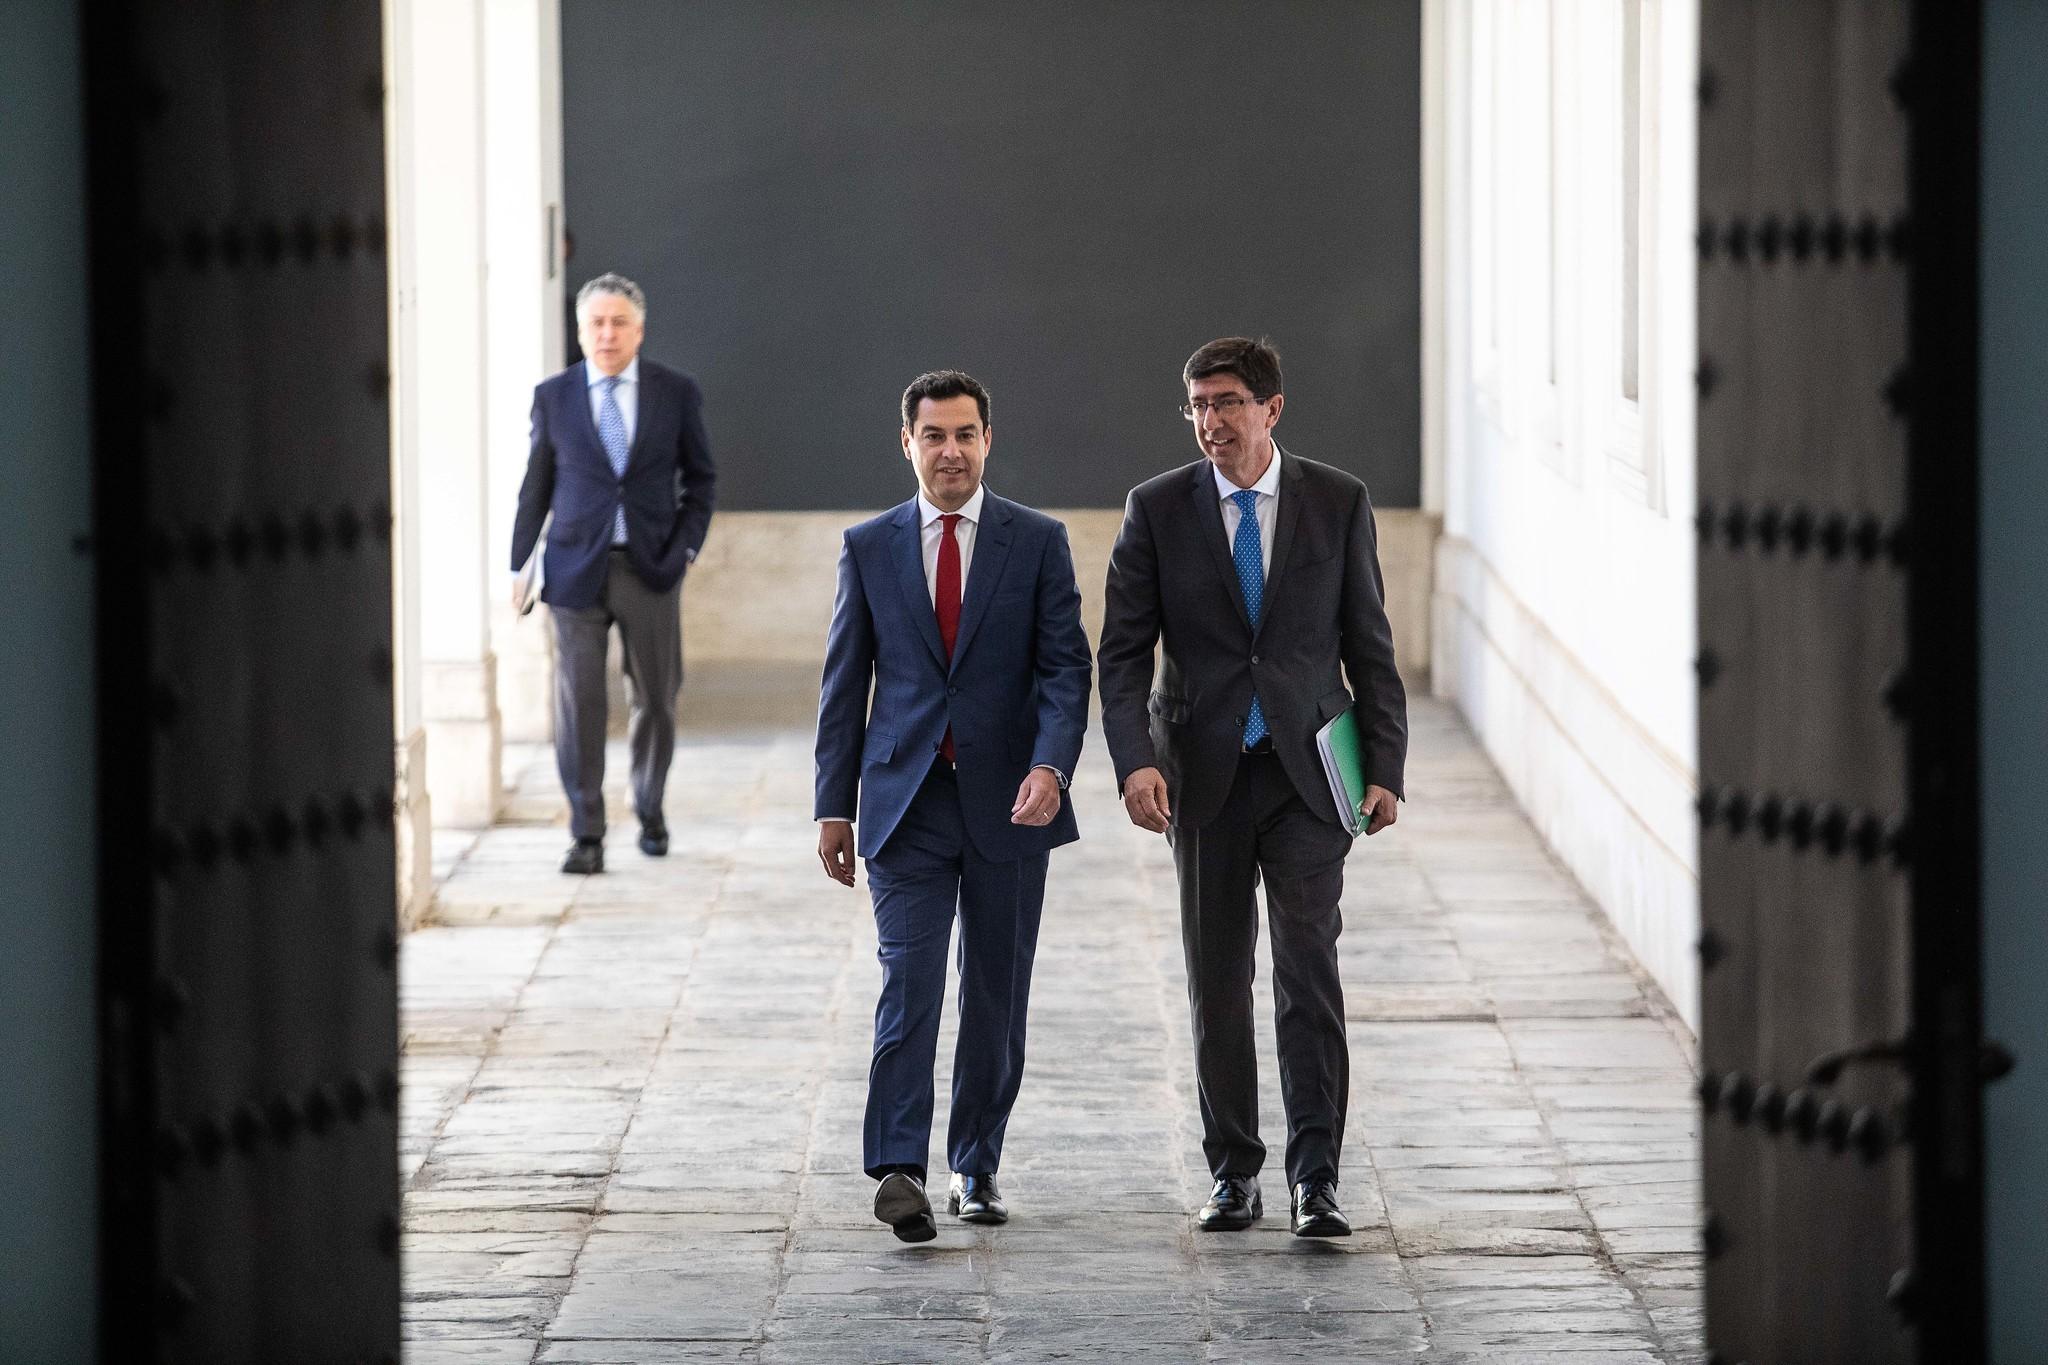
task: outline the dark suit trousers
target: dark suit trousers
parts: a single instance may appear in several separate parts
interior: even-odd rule
[[[1349,1091],[1348,1058],[1343,997],[1336,953],[1344,861],[1353,840],[1344,829],[1311,814],[1275,756],[1246,754],[1240,759],[1230,791],[1216,817],[1198,829],[1174,831],[1173,852],[1178,876],[1205,1154],[1214,1175],[1255,1175],[1267,1153],[1258,1135],[1257,1065],[1252,996],[1258,923],[1255,889],[1264,876],[1271,936],[1281,1085],[1288,1126],[1286,1169],[1290,1186],[1312,1177],[1337,1177]]]
[[[551,607],[557,642],[555,690],[555,747],[560,778],[570,807],[572,833],[578,838],[602,838],[607,827],[603,790],[607,725],[606,662],[609,628],[615,623],[620,630],[629,703],[628,738],[633,804],[642,821],[660,817],[676,731],[676,703],[683,677],[678,587],[655,593],[633,572],[623,551],[615,550],[607,556],[607,580],[601,602],[588,608]]]
[[[876,919],[883,984],[876,1010],[874,1044],[864,1128],[864,1168],[873,1176],[898,1165],[926,1169],[930,1142],[935,1058],[953,921],[959,918],[959,1015],[947,1150],[952,1171],[988,1175],[998,1170],[1006,1125],[1023,1076],[1028,997],[1049,855],[1043,852],[1013,861],[993,862],[979,857],[966,833],[956,776],[950,765],[936,761],[895,831],[865,866]]]

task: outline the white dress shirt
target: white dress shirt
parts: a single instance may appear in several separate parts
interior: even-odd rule
[[[1212,464],[1211,469],[1222,503],[1222,515],[1227,547],[1233,551],[1242,513],[1233,495],[1243,491],[1253,491],[1258,495],[1254,504],[1260,538],[1263,575],[1270,579],[1272,551],[1277,515],[1277,497],[1280,466],[1280,451],[1276,443],[1265,471],[1249,490],[1240,489]]]
[[[628,449],[630,450],[637,433],[638,358],[637,354],[618,377],[620,381],[615,390],[616,398],[624,420]],[[603,381],[606,377],[589,362],[585,361],[587,391],[594,426],[599,423],[604,396]]]
[[[944,533],[941,510],[929,501],[920,490],[916,498],[920,519],[922,557],[928,593],[936,609],[936,592],[938,557]],[[975,493],[957,510],[962,519],[954,526],[954,536],[959,548],[961,571],[961,589],[963,604],[972,559],[976,533],[985,498],[985,488],[977,485]]]

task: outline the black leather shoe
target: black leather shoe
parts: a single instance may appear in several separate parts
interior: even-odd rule
[[[651,857],[664,857],[669,851],[669,836],[664,821],[657,820],[652,822],[643,822],[637,844],[644,855]]]
[[[1263,1216],[1263,1206],[1257,1178],[1249,1176],[1226,1176],[1218,1179],[1208,1200],[1197,1215],[1197,1228],[1203,1231],[1243,1230],[1250,1227]]]
[[[999,1225],[1008,1222],[1007,1208],[998,1190],[994,1174],[974,1175],[956,1173],[951,1176],[947,1206],[948,1212],[969,1223]]]
[[[923,1183],[914,1177],[899,1171],[890,1173],[879,1183],[874,1204],[874,1212],[877,1219],[890,1225],[897,1239],[907,1242],[924,1242],[936,1238],[936,1226]]]
[[[1351,1234],[1351,1226],[1336,1202],[1336,1182],[1327,1178],[1301,1182],[1293,1191],[1292,1214],[1292,1230],[1295,1236],[1324,1238],[1347,1237]]]
[[[568,851],[561,869],[565,874],[586,875],[602,873],[604,865],[602,840],[578,838]]]

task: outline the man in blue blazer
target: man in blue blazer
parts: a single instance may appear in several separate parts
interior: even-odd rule
[[[557,640],[555,746],[574,839],[562,871],[589,875],[603,870],[607,638],[613,624],[620,630],[631,707],[628,730],[633,804],[641,826],[639,846],[648,856],[665,856],[669,844],[662,803],[675,740],[675,706],[682,679],[679,602],[681,580],[703,545],[714,505],[716,475],[701,414],[701,393],[691,377],[639,356],[646,318],[646,298],[637,283],[607,273],[585,284],[577,296],[578,334],[586,360],[542,382],[535,390],[529,463],[519,494],[510,558],[515,571],[527,562],[547,523],[541,598],[550,605]]]
[[[874,1211],[905,1242],[937,1235],[925,1184],[933,1104],[934,1061],[953,920],[960,920],[959,1023],[947,1148],[952,1177],[947,1210],[972,1223],[1003,1223],[1008,1215],[995,1181],[1007,1121],[1022,1078],[1028,992],[1050,849],[1078,838],[1075,819],[1061,795],[1081,753],[1092,663],[1065,529],[1060,522],[986,491],[981,478],[991,439],[987,390],[964,372],[940,371],[919,376],[903,394],[901,443],[920,485],[914,498],[845,532],[823,678],[816,743],[816,816],[820,823],[819,854],[828,877],[852,887],[855,855],[865,859],[883,970],[864,1130],[864,1168],[878,1183]]]

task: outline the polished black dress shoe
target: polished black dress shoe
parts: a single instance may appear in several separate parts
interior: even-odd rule
[[[1243,1230],[1250,1227],[1263,1216],[1263,1206],[1257,1178],[1249,1176],[1226,1176],[1218,1179],[1208,1200],[1197,1215],[1197,1228],[1203,1231]]]
[[[1324,1238],[1347,1237],[1351,1234],[1351,1226],[1336,1202],[1336,1181],[1327,1179],[1304,1181],[1293,1189],[1292,1230],[1295,1236]]]
[[[969,1223],[999,1225],[1008,1222],[1007,1208],[998,1190],[994,1174],[974,1175],[956,1173],[951,1176],[947,1206],[948,1211]]]
[[[578,838],[568,851],[561,869],[565,874],[586,875],[602,873],[604,865],[602,840]]]
[[[936,1226],[923,1182],[901,1171],[888,1174],[878,1186],[873,1210],[877,1219],[890,1225],[897,1239],[907,1242],[924,1242],[936,1238]]]
[[[644,855],[651,857],[665,857],[669,850],[669,837],[665,822],[658,820],[651,822],[643,822],[637,844]]]

